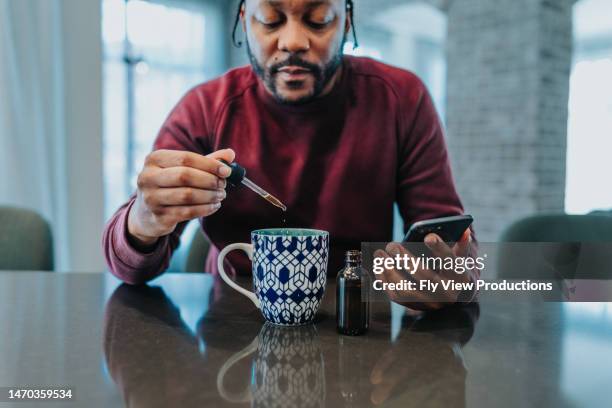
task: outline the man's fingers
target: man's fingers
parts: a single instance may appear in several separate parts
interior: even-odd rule
[[[374,387],[371,393],[370,398],[373,405],[380,405],[387,401],[395,385],[397,380],[386,380],[386,381]]]
[[[391,242],[386,245],[385,251],[392,256],[400,255],[402,258],[405,254],[409,257],[414,257],[414,256],[408,249],[404,248],[401,244],[395,242]]]
[[[415,290],[385,290],[386,293],[391,301],[398,303],[410,302],[417,303],[425,303],[431,300],[429,293],[418,290],[419,281],[415,281],[418,288]],[[380,279],[386,284],[392,283],[395,284],[399,284],[404,279],[414,281],[409,274],[403,274],[399,272],[394,268],[385,269],[385,271],[380,275]]]
[[[232,163],[235,159],[236,154],[235,153],[232,149],[222,149],[224,150],[219,150],[212,153],[206,156],[206,157],[211,158],[217,160],[224,160],[229,163]]]
[[[208,190],[213,190],[225,188],[226,182],[224,179],[220,178],[213,174],[189,167],[172,167],[160,170],[153,176],[154,184],[158,187],[168,188],[173,187],[189,187]]]
[[[381,280],[386,283],[397,283],[406,277],[401,274],[394,268],[385,268],[382,274],[378,275]],[[374,254],[376,257],[385,258],[393,258],[388,252],[381,250],[377,250]],[[386,292],[393,301],[397,296],[396,291],[391,291],[387,290]],[[387,244],[387,248],[393,252],[395,250]]]
[[[376,385],[382,383],[388,370],[393,363],[397,359],[393,352],[387,351],[376,363],[370,374],[370,380],[371,384]]]
[[[390,300],[408,307],[423,310],[433,310],[441,308],[445,302],[452,301],[454,295],[451,291],[447,292],[442,285],[442,276],[437,271],[433,270],[422,264],[426,258],[416,258],[406,249],[400,244],[392,242],[386,245],[385,251],[377,250],[374,254],[375,257],[383,257],[395,260],[394,265],[400,267],[399,271],[395,268],[384,268],[384,272],[378,276],[386,284],[392,283],[397,284],[403,280],[407,280],[416,283],[416,290],[391,290],[387,289],[386,292]],[[453,256],[451,249],[447,246],[438,249],[439,253],[444,254],[440,257]],[[408,258],[409,271],[403,271],[405,258]],[[421,282],[429,281],[430,285],[427,285],[427,289],[421,290]],[[417,265],[413,264],[410,259],[422,262]],[[401,265],[395,265],[399,261]]]
[[[470,242],[472,241],[471,232],[470,228],[467,228],[462,235],[459,242]]]
[[[394,268],[385,268],[383,273],[379,275],[381,280],[385,283],[392,283],[396,284],[404,280],[413,281],[416,285],[416,290],[385,290],[391,301],[399,303],[405,306],[422,310],[438,309],[442,307],[441,301],[447,301],[452,298],[452,294],[446,293],[441,283],[441,277],[439,273],[431,269],[427,269],[424,265],[420,265],[413,274],[406,272],[399,271]],[[398,243],[389,243],[386,247],[386,251],[378,250],[373,254],[377,257],[387,257],[393,259],[399,254],[402,259],[404,254],[413,257],[411,253]],[[427,286],[430,290],[425,289],[421,291],[421,281],[428,281],[433,284],[437,284],[435,291],[432,286]]]
[[[449,257],[453,257],[454,255],[452,250],[436,233],[431,233],[426,236],[424,241],[427,247],[431,250],[432,254],[436,257],[444,258]]]
[[[472,258],[476,256],[472,251],[472,245],[471,230],[468,228],[464,233],[461,238],[456,244],[453,248],[453,253],[456,258]],[[455,280],[459,282],[470,282],[470,271],[466,270],[463,274],[454,273],[454,271],[443,271],[442,275],[446,279],[451,279]]]
[[[411,258],[416,260],[416,263],[409,262],[408,266],[411,268],[407,273],[409,272],[409,278],[418,283],[421,280],[429,280],[433,282],[438,282],[439,280],[438,274],[433,269],[428,269],[426,265],[423,264],[426,258],[417,258],[408,250],[398,243],[392,242],[387,244],[386,249],[387,253],[392,257],[399,255],[403,260],[406,255],[409,259]]]
[[[168,212],[166,216],[170,217],[180,222],[209,216],[219,210],[221,206],[221,203],[212,203],[214,204],[209,204],[189,206],[180,206],[168,207]]]
[[[398,255],[403,258],[406,254],[407,257],[412,257],[413,255],[399,244],[392,242],[387,244],[385,251],[381,251],[378,253],[382,253],[383,257],[394,259],[396,259]],[[383,279],[387,282],[393,282],[397,283],[404,279],[411,279],[412,277],[408,272],[404,273],[400,273],[396,268],[385,268],[383,275]]]
[[[146,159],[147,164],[151,164],[162,168],[185,167],[196,169],[216,175],[219,177],[225,178],[229,176],[230,172],[224,164],[218,160],[223,159],[229,162],[233,161],[235,157],[235,153],[230,149],[216,151],[208,156],[204,156],[193,152],[185,151],[159,150],[152,152]]]
[[[197,205],[218,203],[225,199],[226,195],[225,190],[221,189],[217,190],[208,190],[186,187],[180,188],[163,188],[158,190],[156,194],[157,205],[170,206],[174,206]]]

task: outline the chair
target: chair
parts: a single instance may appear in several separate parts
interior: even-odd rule
[[[210,248],[210,242],[200,229],[195,233],[189,246],[184,269],[185,272],[206,272],[204,269],[208,252]]]
[[[505,242],[612,242],[612,217],[604,213],[599,214],[579,215],[555,214],[531,216],[520,220],[514,223],[502,233],[500,241]]]
[[[591,215],[603,215],[612,216],[612,209],[607,209],[609,210],[596,210],[589,213]]]
[[[578,279],[612,279],[612,251],[612,216],[601,214],[575,215],[557,214],[531,216],[520,220],[509,226],[501,235],[500,243],[527,243],[523,245],[501,244],[498,262],[498,274],[500,278],[556,279],[563,278]],[[529,243],[542,243],[539,245],[529,245]]]
[[[210,242],[207,237],[203,234],[198,221],[193,221],[188,224],[181,238],[181,244],[174,253],[166,272],[176,273],[207,272],[204,270],[206,259],[210,246]]]
[[[53,240],[50,226],[40,215],[33,211],[25,209],[6,206],[0,206],[0,270],[26,270],[53,271]]]

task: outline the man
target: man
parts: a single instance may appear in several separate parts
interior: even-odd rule
[[[282,225],[323,229],[330,232],[331,242],[329,273],[334,275],[341,266],[344,251],[359,248],[361,242],[386,242],[392,239],[393,205],[397,201],[406,224],[421,220],[462,213],[463,209],[453,183],[441,125],[431,99],[422,82],[414,74],[367,59],[342,56],[346,36],[352,28],[353,4],[352,0],[246,0],[241,3],[236,22],[242,22],[251,67],[238,68],[217,79],[194,88],[180,101],[165,122],[139,176],[137,194],[117,212],[107,225],[104,237],[106,259],[112,272],[127,283],[141,283],[160,275],[166,268],[186,221],[198,218],[213,245],[207,263],[207,270],[214,271],[219,248],[233,242],[249,242],[251,230]],[[227,167],[220,163],[222,159],[228,162],[236,160],[247,169],[249,178],[285,203],[289,211],[283,213],[246,188],[226,189]],[[250,274],[250,261],[242,254],[234,251],[229,258],[237,274]],[[435,245],[437,237],[432,235],[428,240]]]

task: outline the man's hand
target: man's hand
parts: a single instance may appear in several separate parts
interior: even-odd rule
[[[411,280],[416,282],[417,290],[407,291],[387,290],[387,294],[392,301],[417,310],[439,310],[445,305],[455,303],[458,299],[460,292],[452,289],[444,290],[441,281],[453,280],[458,283],[470,282],[470,270],[460,274],[447,269],[435,270],[427,269],[421,266],[412,274],[394,269],[386,269],[380,276],[383,281],[389,283],[398,283],[404,280]],[[466,257],[470,256],[471,234],[469,228],[464,233],[460,240],[451,248],[437,235],[432,232],[425,237],[425,243],[432,253],[431,257],[447,258]],[[386,246],[385,251],[379,250],[374,253],[374,257],[389,257],[393,258],[397,255],[415,257],[399,243],[390,243]],[[438,284],[435,294],[425,291],[418,290],[420,280],[427,280]]]
[[[221,207],[221,202],[226,196],[226,179],[231,173],[231,169],[218,160],[222,159],[230,163],[235,159],[235,152],[230,149],[217,151],[207,156],[187,151],[157,150],[147,156],[143,170],[138,176],[136,200],[128,216],[128,231],[131,236],[142,249],[153,246],[159,238],[173,232],[178,223],[213,214]]]

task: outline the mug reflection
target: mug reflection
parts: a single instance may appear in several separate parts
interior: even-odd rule
[[[281,327],[266,323],[251,344],[231,357],[220,369],[217,379],[217,385],[219,393],[224,400],[231,402],[246,401],[246,395],[254,407],[320,407],[325,405],[325,372],[322,353],[318,342],[316,329],[313,325],[294,327]],[[239,395],[228,393],[224,384],[226,374],[237,361],[245,358],[256,352],[252,361],[250,390]]]

